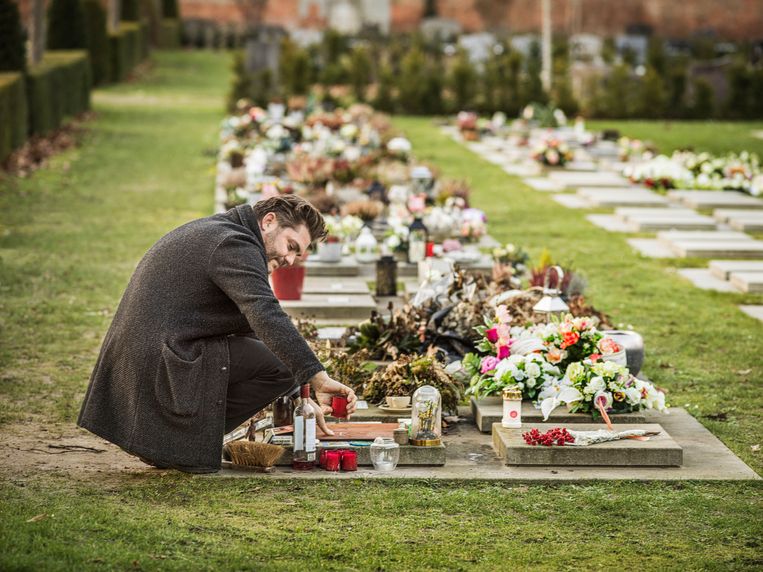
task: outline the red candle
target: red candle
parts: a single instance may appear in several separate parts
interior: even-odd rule
[[[321,449],[321,451],[319,459],[319,465],[320,467],[325,469],[326,461],[326,457],[327,449],[323,448],[325,449]]]
[[[429,240],[426,244],[425,249],[425,257],[433,257],[434,255],[434,242],[430,241]]]
[[[336,418],[347,418],[347,397],[343,395],[333,395],[332,398],[332,416]]]
[[[357,452],[353,450],[341,450],[341,467],[343,471],[357,471]]]
[[[328,471],[339,471],[340,465],[340,451],[326,451],[325,469]]]

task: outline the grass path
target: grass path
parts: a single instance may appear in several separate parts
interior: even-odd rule
[[[570,570],[609,568],[668,570],[753,569],[761,567],[761,487],[759,483],[606,483],[564,486],[372,481],[315,482],[191,477],[152,469],[69,472],[10,465],[0,457],[0,570],[193,570],[197,569],[330,570],[497,569]],[[103,335],[134,266],[148,247],[167,230],[212,210],[213,157],[227,76],[227,58],[214,53],[159,53],[155,70],[138,82],[99,91],[94,98],[98,115],[86,144],[26,180],[0,182],[0,431],[71,428]],[[760,365],[750,364],[756,332],[726,297],[698,294],[654,262],[638,260],[622,248],[621,240],[594,230],[577,214],[552,209],[548,198],[527,191],[498,170],[441,137],[427,120],[401,120],[420,156],[437,161],[449,175],[468,176],[475,185],[477,202],[489,210],[495,235],[527,244],[535,253],[544,244],[589,273],[594,302],[647,334],[649,373],[702,414],[724,408],[730,415],[728,423],[705,422],[759,471],[761,462],[748,449],[758,440]]]

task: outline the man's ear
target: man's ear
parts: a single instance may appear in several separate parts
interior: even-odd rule
[[[261,230],[265,230],[265,228],[273,224],[277,224],[277,218],[275,213],[269,212],[264,215],[260,221],[260,226]]]

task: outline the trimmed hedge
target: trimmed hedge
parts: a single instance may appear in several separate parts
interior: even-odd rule
[[[65,117],[82,113],[90,108],[90,92],[92,87],[90,62],[86,51],[52,51],[46,53],[41,63],[30,68],[27,81],[29,113],[29,131],[31,135],[44,134],[59,127]]]
[[[111,78],[111,65],[110,48],[107,27],[107,17],[106,12],[101,4],[100,0],[83,0],[83,6],[87,30],[87,41],[93,81],[93,85],[101,85],[109,82]]]
[[[19,73],[0,73],[0,123],[0,163],[4,161],[12,151],[21,146],[27,138],[28,126],[26,94],[24,76]]]
[[[121,23],[118,31],[109,35],[111,58],[111,78],[113,82],[120,82],[125,80],[136,65],[144,59],[143,54],[148,53],[149,34],[143,32],[142,25],[137,23]]]
[[[163,19],[160,23],[158,42],[158,49],[179,49],[181,44],[181,36],[182,34],[180,21],[176,19]]]

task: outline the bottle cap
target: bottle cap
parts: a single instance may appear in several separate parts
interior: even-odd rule
[[[310,397],[310,387],[309,382],[308,384],[304,384],[301,386],[301,390],[300,392],[301,398],[305,399]]]
[[[510,386],[503,389],[503,399],[508,400],[522,400],[522,395],[521,388],[518,386]]]

